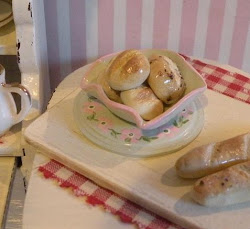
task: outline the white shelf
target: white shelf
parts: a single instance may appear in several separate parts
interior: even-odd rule
[[[16,34],[14,21],[13,20],[6,25],[2,27],[0,27],[0,55],[16,55]]]

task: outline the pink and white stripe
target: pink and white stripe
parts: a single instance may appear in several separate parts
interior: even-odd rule
[[[240,68],[242,65],[244,53],[244,50],[250,45],[248,41],[248,43],[246,43],[247,39],[247,36],[250,24],[250,1],[248,0],[238,0],[237,11],[235,20],[235,24],[234,28],[233,37],[231,45],[231,51],[230,55],[229,64],[233,65]]]
[[[105,54],[131,48],[165,48],[200,58],[212,59],[235,66],[244,70],[250,73],[250,56],[249,52],[250,48],[250,0],[178,0],[93,0],[89,1],[85,0],[76,0],[72,1],[68,0],[51,0],[49,1],[44,1],[44,14],[45,18],[46,34],[42,34],[47,41],[47,52],[52,89],[71,71]]]

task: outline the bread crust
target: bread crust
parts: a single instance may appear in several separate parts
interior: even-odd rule
[[[147,78],[150,72],[150,66],[149,62],[147,58],[144,54],[137,50],[127,50],[121,53],[113,59],[110,65],[107,69],[106,75],[107,75],[106,79],[107,79],[109,85],[115,90],[122,91],[132,89],[140,86]]]
[[[163,101],[165,104],[169,105],[174,103],[180,99],[184,92],[186,87],[184,80],[179,71],[176,65],[172,60],[165,56],[154,56],[150,58],[150,74],[147,80],[151,88],[159,99]]]
[[[110,87],[106,79],[106,75],[104,70],[103,72],[100,73],[97,79],[97,83],[101,85],[105,93],[110,100],[120,103],[122,103],[120,96],[120,92],[115,90]]]
[[[139,113],[144,120],[150,120],[156,117],[162,113],[163,113],[163,102],[158,99],[150,88],[146,86],[141,86],[137,88],[121,92],[120,96],[121,96],[122,101],[124,104],[133,108]]]

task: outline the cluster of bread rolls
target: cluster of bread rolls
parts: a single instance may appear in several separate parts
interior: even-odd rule
[[[148,59],[143,53],[137,50],[127,50],[122,52],[112,59],[108,65],[105,71],[100,74],[97,81],[102,87],[108,98],[118,103],[122,103],[135,109],[144,120],[151,120],[164,112],[164,103],[168,105],[172,104],[179,100],[185,90],[186,86],[184,80],[179,71],[176,65],[172,60],[165,56],[153,56]]]
[[[206,206],[224,206],[241,202],[250,201],[250,133],[246,133],[221,142],[211,143],[207,145],[195,148],[177,160],[175,166],[178,175],[184,178],[200,178],[195,184],[192,193],[192,198],[199,203]]]

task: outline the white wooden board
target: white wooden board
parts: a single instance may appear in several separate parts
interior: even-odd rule
[[[179,152],[169,155],[159,157],[144,159],[138,159],[128,158],[111,153],[93,144],[80,133],[75,124],[72,111],[75,96],[80,92],[79,88],[40,117],[26,129],[25,136],[28,141],[48,156],[55,159],[90,178],[99,184],[110,189],[176,223],[188,228],[225,228],[230,229],[237,228],[248,228],[250,224],[250,220],[248,216],[250,213],[250,203],[245,203],[222,209],[213,209],[200,206],[194,203],[189,196],[189,192],[194,182],[178,178],[173,167],[176,159],[193,147],[213,141],[218,141],[244,133],[250,130],[250,105],[233,99],[209,90],[206,91],[204,100],[205,106],[205,126],[198,138]]]

